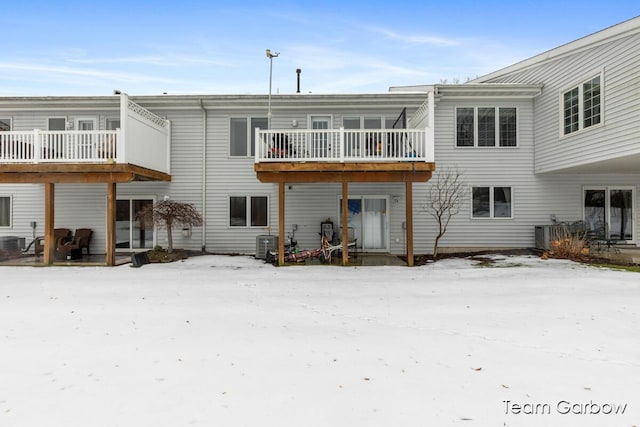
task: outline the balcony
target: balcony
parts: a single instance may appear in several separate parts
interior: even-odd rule
[[[434,162],[434,146],[427,129],[394,129],[348,130],[342,128],[326,130],[264,130],[256,129],[255,162],[336,162],[340,163],[349,162],[353,163],[404,162]]]
[[[256,130],[255,162],[254,167],[258,179],[262,182],[407,182],[424,182],[430,179],[432,171],[435,170],[433,135],[430,128],[422,129],[370,129],[348,130],[342,128],[323,130],[294,130],[288,129]]]
[[[50,131],[40,130],[0,132],[0,172],[20,171],[25,172],[64,172],[67,165],[67,171],[106,171],[123,169],[114,166],[121,165],[128,165],[168,175],[170,171],[170,122],[157,116],[130,100],[126,94],[120,94],[120,118],[121,128],[116,130],[82,130]],[[78,167],[85,164],[83,169]]]

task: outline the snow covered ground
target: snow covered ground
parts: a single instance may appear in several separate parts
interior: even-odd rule
[[[0,267],[0,427],[187,426],[640,426],[640,274],[598,269],[565,261],[497,256],[493,268],[482,268],[473,260],[452,259],[421,267],[369,267],[301,266],[276,268],[248,257],[203,256],[172,264],[108,268],[70,267]]]

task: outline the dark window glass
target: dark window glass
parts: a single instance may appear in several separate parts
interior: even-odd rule
[[[516,108],[499,108],[499,118],[500,146],[505,147],[517,146],[516,114]]]
[[[247,118],[231,118],[230,125],[230,156],[248,156],[247,145],[248,141],[247,136]]]
[[[247,197],[230,197],[230,226],[234,227],[241,226],[247,226]]]
[[[473,205],[473,217],[482,218],[490,218],[490,187],[473,187],[472,191]]]
[[[474,108],[458,108],[456,111],[456,145],[459,147],[474,147]]]
[[[478,146],[495,146],[495,108],[478,108]]]
[[[261,196],[259,197],[251,197],[251,226],[267,226],[267,197]]]

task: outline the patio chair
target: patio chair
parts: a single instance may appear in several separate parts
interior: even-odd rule
[[[92,229],[85,228],[76,229],[73,239],[67,242],[58,248],[61,253],[65,259],[70,253],[72,256],[72,258],[82,258],[82,249],[85,248],[89,257],[90,255],[90,243],[92,235]]]
[[[55,228],[54,231],[54,238],[56,251],[62,246],[66,243],[72,240],[72,233],[70,229],[66,228]],[[40,236],[35,238],[35,246],[34,250],[36,257],[44,252],[44,244],[45,236]]]
[[[598,221],[593,228],[588,231],[588,238],[593,246],[595,244],[598,251],[602,249],[603,246],[605,246],[608,251],[614,244],[613,240],[610,237],[609,231],[606,223],[602,221]]]

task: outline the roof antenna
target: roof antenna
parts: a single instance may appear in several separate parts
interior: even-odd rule
[[[297,79],[297,92],[295,93],[300,93],[300,75],[302,70],[299,68],[296,69]]]

